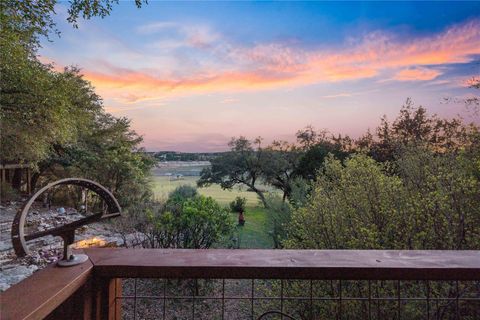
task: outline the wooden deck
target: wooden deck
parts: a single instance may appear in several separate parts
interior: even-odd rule
[[[480,281],[480,251],[413,251],[377,250],[230,250],[128,249],[101,248],[83,250],[91,259],[84,264],[68,268],[50,266],[38,272],[1,294],[1,319],[117,319],[119,304],[113,303],[121,288],[117,279],[124,278],[169,278],[190,279],[194,278],[263,279],[362,280],[465,280]]]

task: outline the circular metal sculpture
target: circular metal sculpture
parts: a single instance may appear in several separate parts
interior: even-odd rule
[[[17,256],[21,257],[27,255],[29,252],[26,242],[38,238],[50,235],[53,236],[59,236],[64,240],[63,258],[58,263],[59,266],[69,266],[79,264],[86,261],[88,257],[82,254],[73,255],[71,250],[71,246],[74,242],[75,234],[76,229],[85,225],[105,219],[120,216],[121,209],[117,201],[110,191],[101,185],[91,180],[80,178],[66,178],[54,182],[47,185],[39,190],[33,195],[29,199],[17,213],[12,224],[12,239],[13,247]],[[33,203],[38,197],[48,190],[59,185],[74,185],[82,187],[92,191],[102,198],[105,203],[107,208],[106,212],[91,215],[64,225],[47,230],[41,231],[26,235],[24,229],[27,215]]]

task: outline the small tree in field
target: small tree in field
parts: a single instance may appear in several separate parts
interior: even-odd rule
[[[244,216],[246,203],[246,199],[241,197],[236,197],[236,199],[230,203],[230,207],[231,211],[239,214],[238,220],[239,224],[240,225],[244,225],[245,221]]]

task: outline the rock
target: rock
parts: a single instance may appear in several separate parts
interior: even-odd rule
[[[7,289],[11,286],[26,278],[38,269],[37,265],[33,265],[23,266],[24,265],[16,266],[13,265],[11,268],[2,267],[2,275],[0,278],[0,290],[3,291]]]

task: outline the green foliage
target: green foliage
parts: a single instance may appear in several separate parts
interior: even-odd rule
[[[230,214],[223,209],[210,197],[197,196],[184,202],[182,210],[185,228],[185,233],[183,239],[183,243],[182,247],[201,248],[208,248],[214,243],[219,241],[223,237],[229,235],[232,231],[233,226]]]
[[[326,158],[329,154],[333,154],[337,158],[343,160],[348,156],[348,152],[342,150],[342,146],[334,143],[330,141],[321,141],[311,146],[302,156],[299,161],[298,168],[296,171],[296,175],[308,180],[314,180],[317,174],[318,170],[320,170],[323,165]]]
[[[21,42],[19,34],[2,30],[0,50],[0,71],[2,82],[0,101],[0,119],[2,126],[1,144],[2,146],[1,161],[17,161],[36,162],[47,158],[56,145],[75,143],[79,132],[83,131],[87,123],[94,120],[95,114],[101,110],[101,99],[94,93],[90,84],[82,79],[77,69],[73,68],[66,69],[62,72],[56,72],[50,66],[41,64]]]
[[[0,185],[0,201],[2,202],[9,201],[13,201],[18,199],[19,198],[19,194],[18,191],[13,188],[12,187],[10,184],[1,182]]]
[[[149,172],[154,163],[153,159],[146,155],[139,146],[143,139],[131,130],[129,120],[124,118],[116,118],[104,112],[101,99],[95,92],[90,83],[84,79],[77,68],[67,68],[60,72],[55,70],[49,65],[42,64],[36,56],[40,36],[48,36],[54,28],[53,17],[56,1],[20,1],[6,0],[1,2],[0,20],[0,73],[2,82],[0,99],[1,147],[0,162],[26,162],[36,165],[37,170],[33,177],[33,187],[39,182],[44,183],[60,177],[71,176],[87,177],[102,183],[114,193],[120,201],[122,206],[127,208],[135,202],[145,200],[150,194],[148,179]],[[70,3],[70,13],[82,13],[84,17],[101,16],[109,9],[111,1],[83,0]]]
[[[247,201],[246,198],[237,196],[236,199],[229,204],[230,208],[232,212],[240,213],[244,213],[245,211]]]
[[[295,208],[297,208],[305,206],[308,200],[309,195],[311,191],[311,183],[307,180],[300,177],[296,177],[291,184],[291,193],[289,199],[289,203]]]
[[[285,141],[273,141],[272,144],[262,150],[264,155],[261,162],[261,169],[262,177],[266,183],[283,192],[283,201],[290,197],[292,190],[292,183],[296,176],[299,166],[299,162],[302,155],[302,150],[294,144],[289,143]]]
[[[323,170],[319,173],[307,202],[305,206],[293,211],[291,221],[287,226],[287,238],[283,243],[286,248],[305,249],[397,249],[480,250],[480,182],[473,169],[472,162],[479,163],[478,153],[435,153],[425,147],[409,147],[403,148],[401,155],[392,162],[378,162],[364,154],[356,154],[347,159],[344,163],[332,156],[327,157]],[[368,289],[363,282],[342,284],[343,293],[347,296],[364,296]],[[431,288],[432,294],[447,297],[457,289],[446,282]],[[346,316],[350,319],[364,319],[364,307],[360,304],[348,306]],[[383,296],[393,296],[396,291],[394,283],[387,283],[375,289]],[[407,286],[401,285],[407,295],[418,296],[423,289],[420,284],[412,283]],[[411,307],[402,311],[406,318],[419,318],[424,311],[416,307]],[[393,315],[387,306],[380,306],[378,311],[382,318],[392,318]],[[316,314],[328,319],[334,314],[331,310],[315,309]],[[455,317],[447,307],[441,306],[438,312],[447,318]],[[329,293],[329,288],[318,287],[316,295],[323,296]],[[295,310],[300,314],[306,310],[307,306],[295,305]],[[304,288],[293,285],[292,292],[301,292]]]
[[[270,228],[270,234],[273,240],[274,248],[283,248],[283,241],[287,239],[288,235],[287,228],[290,223],[291,219],[292,208],[287,202],[283,201],[281,197],[273,195],[269,195],[267,198],[268,207],[267,208],[267,217],[268,225]]]
[[[264,159],[264,154],[260,148],[261,140],[257,138],[253,143],[244,137],[241,137],[237,139],[233,138],[229,144],[231,151],[221,155],[211,161],[211,166],[202,170],[200,178],[197,183],[199,187],[210,185],[214,183],[218,184],[224,189],[231,189],[237,185],[243,185],[248,187],[252,191],[256,193],[264,205],[266,204],[263,190],[258,188],[258,183],[262,176],[262,162]]]
[[[192,198],[193,198],[198,195],[197,189],[195,187],[188,185],[181,185],[174,189],[169,195],[169,197],[168,201],[170,202],[177,203],[182,203],[186,200]]]
[[[340,161],[330,157],[326,161],[324,169],[318,177],[307,205],[294,212],[286,245],[293,248],[370,249],[478,249],[480,245],[480,196],[479,181],[473,176],[466,163],[457,155],[436,155],[425,149],[415,148],[403,151],[403,156],[392,165],[376,163],[372,158],[359,154],[347,159],[343,167]],[[398,174],[392,174],[393,166]]]
[[[362,149],[367,151],[369,155],[378,161],[392,161],[396,156],[401,154],[402,150],[405,146],[423,146],[437,153],[453,152],[457,152],[463,148],[467,140],[472,128],[464,125],[461,119],[455,118],[450,120],[446,119],[442,119],[435,115],[429,115],[423,106],[415,107],[411,99],[407,99],[405,105],[401,108],[399,116],[391,123],[387,120],[386,116],[382,117],[380,126],[376,130],[377,141],[369,132],[356,142],[357,149]]]
[[[132,215],[126,217],[120,229],[124,235],[134,232],[137,238],[137,244],[147,248],[185,248],[206,249],[232,235],[234,228],[233,221],[229,213],[218,205],[216,201],[209,197],[197,195],[193,197],[186,198],[180,203],[173,203],[169,201],[167,203],[151,202],[144,204],[140,204],[132,211]]]
[[[31,0],[2,0],[0,3],[0,16],[2,23],[2,30],[11,31],[21,35],[23,43],[36,49],[39,45],[39,36],[44,36],[48,38],[51,33],[60,34],[56,27],[54,19],[55,11],[55,6],[60,2],[56,0],[43,0],[39,1]],[[73,0],[69,2],[67,21],[75,27],[78,27],[78,20],[81,16],[84,19],[90,19],[94,17],[99,17],[103,18],[109,15],[113,9],[113,5],[118,4],[119,0]],[[135,0],[135,5],[139,8],[147,1],[145,0]]]

